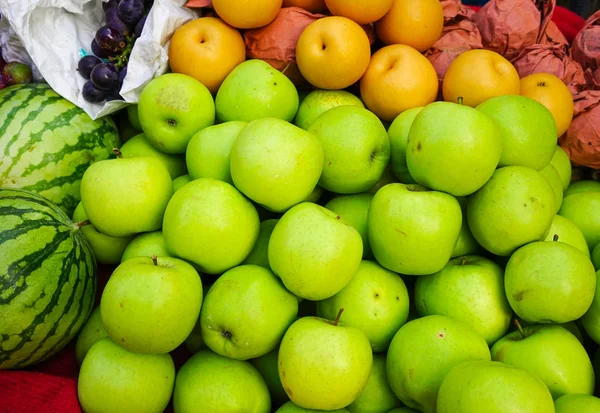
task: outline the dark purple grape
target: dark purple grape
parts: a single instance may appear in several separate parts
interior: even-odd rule
[[[108,1],[103,3],[102,6],[104,11],[106,11],[110,8],[115,7],[118,5],[119,0],[108,0]]]
[[[93,54],[100,58],[105,59],[109,58],[110,57],[116,56],[116,52],[106,49],[102,49],[98,44],[94,38],[91,44],[91,50]]]
[[[106,98],[107,101],[121,100],[125,100],[124,99],[119,93],[119,89],[115,88],[110,91],[109,92]]]
[[[115,52],[125,47],[125,40],[124,36],[118,29],[111,26],[106,25],[98,29],[95,36],[96,41],[100,47],[100,48],[110,50]]]
[[[90,74],[93,68],[98,64],[102,63],[101,59],[93,55],[87,55],[80,59],[78,63],[78,71],[83,78],[88,79],[90,78]]]
[[[121,20],[127,24],[134,25],[144,16],[145,9],[143,0],[121,0],[118,5],[118,10]]]
[[[88,102],[93,103],[99,103],[105,100],[107,95],[106,91],[97,88],[91,81],[87,81],[84,85],[82,91],[82,95],[84,99]]]
[[[119,16],[117,7],[115,6],[105,11],[105,24],[109,26],[113,27],[120,31],[124,36],[128,35],[131,31],[128,25],[127,25],[121,20]]]
[[[146,21],[147,15],[146,15],[136,24],[135,29],[135,34],[136,38],[140,37],[141,35]]]
[[[90,75],[90,79],[97,88],[108,91],[108,90],[112,89],[118,85],[118,72],[115,66],[111,63],[102,63],[95,66],[92,71]]]

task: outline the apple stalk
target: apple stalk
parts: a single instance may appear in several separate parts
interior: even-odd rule
[[[334,321],[333,322],[329,322],[334,326],[338,326],[339,321],[344,310],[344,308],[340,308],[340,309]]]
[[[516,318],[513,322],[514,324],[517,328],[523,340],[524,339],[526,338],[526,335],[523,328],[522,327],[520,321],[517,319]]]

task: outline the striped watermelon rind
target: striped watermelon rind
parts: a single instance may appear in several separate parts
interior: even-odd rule
[[[71,216],[80,199],[80,182],[85,171],[93,162],[113,157],[112,148],[120,146],[118,131],[113,121],[108,116],[93,121],[84,111],[56,93],[46,84],[27,84],[13,86],[0,91],[0,187],[28,190],[40,194],[60,207]]]
[[[0,189],[0,369],[22,368],[45,360],[64,348],[82,327],[93,309],[97,278],[97,263],[88,242],[78,228],[61,209],[43,197],[28,191],[8,189]]]

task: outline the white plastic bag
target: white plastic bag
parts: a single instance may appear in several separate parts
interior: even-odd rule
[[[85,54],[91,54],[91,43],[97,29],[103,25],[104,15],[102,8],[103,0],[0,0],[0,11],[2,18],[0,25],[0,45],[4,59],[15,60],[34,65],[34,79],[38,80],[42,78],[58,93],[84,110],[94,119],[115,112],[130,103],[136,103],[143,88],[151,79],[166,72],[168,68],[168,43],[174,31],[184,23],[199,16],[193,11],[183,7],[187,0],[155,0],[147,18],[143,32],[136,42],[131,54],[127,73],[120,93],[126,101],[113,101],[96,104],[89,103],[82,98],[81,91],[85,81],[76,70],[79,59]]]

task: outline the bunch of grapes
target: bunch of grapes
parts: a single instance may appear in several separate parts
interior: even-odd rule
[[[147,0],[110,0],[102,4],[105,16],[104,25],[98,29],[91,44],[91,54],[81,58],[78,64],[78,73],[87,80],[83,87],[82,94],[85,100],[92,103],[98,103],[108,100],[122,99],[119,93],[127,71],[127,63],[136,39],[141,35],[146,19],[147,11],[151,6]]]

